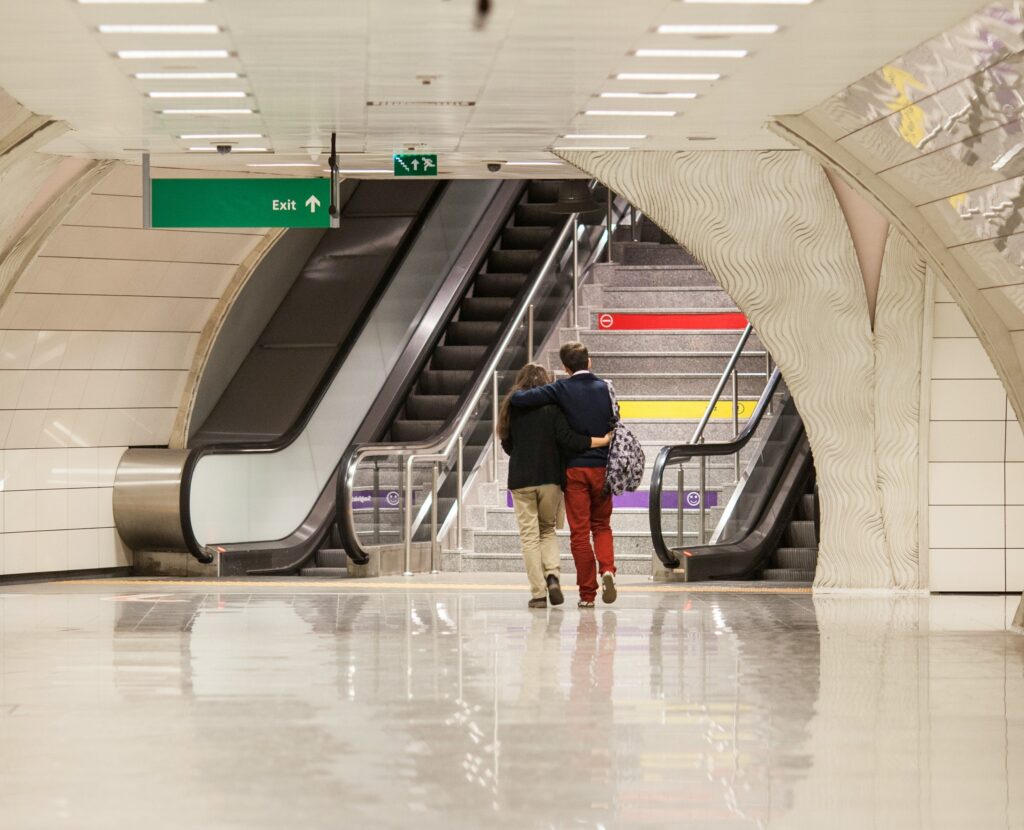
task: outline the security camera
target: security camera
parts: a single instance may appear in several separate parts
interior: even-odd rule
[[[229,154],[232,150],[232,146],[227,144],[220,144],[216,146],[217,153],[223,155]]]
[[[502,166],[501,163],[495,162],[491,162],[486,164],[488,172],[496,173],[500,171]]]

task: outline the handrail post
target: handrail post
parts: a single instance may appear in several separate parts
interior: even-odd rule
[[[463,483],[464,471],[463,467],[464,459],[464,439],[460,431],[457,441],[456,480],[457,489],[456,492],[456,508],[457,512],[456,521],[456,548],[461,553],[463,549]]]
[[[412,512],[413,490],[412,474],[415,456],[411,455],[406,458],[404,473],[404,487],[405,491],[403,523],[404,527],[404,569],[403,576],[408,577],[414,575],[411,569],[412,529]]]
[[[707,456],[702,454],[699,463],[699,494],[700,498],[699,513],[699,533],[698,538],[700,546],[705,544],[706,538],[706,466]],[[700,443],[704,443],[703,438]]]
[[[492,481],[497,483],[499,476],[498,477],[499,454],[499,442],[497,434],[500,413],[499,404],[499,388],[498,371],[496,368],[493,373],[492,392],[492,427],[493,431],[492,448]]]
[[[684,468],[681,462],[677,472],[677,544],[681,546],[685,545],[685,517],[684,513],[685,505]]]
[[[765,358],[765,376],[766,378],[765,383],[766,387],[770,381],[773,369],[772,364],[772,359],[770,354],[766,349]],[[769,415],[773,414],[773,403],[771,398],[769,398],[767,411]]]
[[[430,574],[437,574],[440,572],[437,566],[438,540],[438,503],[439,489],[438,485],[439,477],[439,466],[437,461],[432,462],[432,492],[431,515],[431,563]]]
[[[534,358],[534,332],[535,328],[534,323],[535,306],[531,303],[528,308],[527,337],[527,362],[533,362]]]
[[[613,217],[613,209],[614,193],[610,187],[606,187],[607,194],[606,205],[606,219],[607,239],[605,255],[605,261],[609,264],[613,262],[612,247]]]
[[[630,204],[629,208],[630,212],[630,237],[632,242],[638,242],[636,219],[636,210],[634,205]]]
[[[374,460],[372,508],[372,514],[374,526],[374,543],[380,545],[380,477],[379,460]]]
[[[572,305],[573,313],[572,317],[573,321],[572,327],[579,330],[579,304],[578,300],[579,284],[579,255],[578,232],[578,213],[572,214],[572,255],[573,265],[572,269],[573,291]]]
[[[739,433],[739,404],[738,381],[738,368],[734,366],[732,374],[732,393],[734,438],[738,437]],[[735,455],[735,478],[738,483],[741,473],[740,466],[740,453],[738,449]]]

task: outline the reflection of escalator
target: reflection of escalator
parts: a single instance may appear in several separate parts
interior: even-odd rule
[[[744,430],[733,441],[663,448],[652,472],[650,523],[656,553],[667,568],[688,581],[715,579],[812,582],[816,566],[819,523],[813,461],[801,418],[791,397],[781,385],[777,369]],[[670,546],[662,529],[662,495],[668,469],[693,457],[732,455],[758,436],[759,449],[730,500],[711,544]],[[776,407],[774,416],[766,417],[773,400]]]
[[[214,406],[188,442],[191,447],[225,444],[235,445],[251,443],[263,446],[286,443],[289,435],[308,418],[308,410],[319,398],[318,391],[333,375],[332,367],[347,354],[347,347],[374,305],[445,185],[420,181],[366,181],[345,183],[338,228],[324,231],[318,243]]]

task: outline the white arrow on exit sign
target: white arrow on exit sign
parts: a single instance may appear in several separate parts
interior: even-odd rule
[[[315,195],[311,195],[305,202],[306,206],[310,208],[310,213],[315,213],[316,209],[320,207],[321,203],[319,199]]]

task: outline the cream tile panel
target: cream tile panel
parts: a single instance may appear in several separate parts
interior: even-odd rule
[[[64,357],[70,337],[70,332],[61,332],[41,331],[37,333],[35,345],[28,368],[36,370],[55,369],[59,368]]]
[[[79,201],[65,217],[62,224],[72,226],[109,227],[141,229],[143,217],[143,201],[141,196],[122,196],[102,194],[94,192]]]
[[[940,279],[935,279],[934,296],[935,303],[955,303],[955,301]]]
[[[67,535],[68,539],[68,570],[83,570],[100,568],[100,536],[102,531],[95,529],[86,529],[84,530],[70,530]]]
[[[0,408],[5,409],[12,409],[16,408],[21,395],[23,384],[27,371],[6,371],[1,373],[3,381],[0,385]]]
[[[37,566],[40,572],[52,572],[68,570],[68,557],[69,534],[67,530],[47,532],[37,534],[36,552],[37,560]]]
[[[978,420],[1005,420],[1006,396],[1000,380],[934,380],[931,384],[931,421],[956,420],[963,421]]]
[[[929,460],[933,462],[975,461],[980,462],[1003,462],[1005,447],[1005,424],[997,421],[938,421],[930,424],[929,445]]]
[[[963,313],[955,303],[935,303],[933,310],[933,337],[977,337]]]
[[[982,289],[982,295],[992,306],[1010,331],[1019,331],[1024,330],[1024,285],[1018,285],[994,287]]]
[[[1004,465],[1000,463],[929,463],[929,503],[933,505],[1002,505],[1004,501]]]
[[[0,336],[0,369],[6,370],[17,369],[26,369],[30,367],[32,355],[38,338],[37,332],[25,331],[1,331]]]
[[[7,574],[30,573],[39,571],[37,564],[37,535],[34,531],[23,533],[7,533],[3,534],[4,550],[3,572]]]
[[[1009,505],[1005,508],[1006,538],[1006,547],[1024,548],[1024,506]]]
[[[13,412],[12,422],[6,436],[5,447],[9,449],[76,447],[119,447],[137,445],[164,445],[169,441],[170,431],[177,408],[161,409],[34,410],[20,410]]]
[[[1016,420],[1006,422],[1006,460],[1024,462],[1024,434]]]
[[[1006,546],[1004,527],[1004,508],[1000,506],[931,506],[929,510],[929,539],[931,549],[984,548],[1002,548]]]
[[[19,295],[11,296],[10,301],[0,309],[0,328],[43,330],[133,331],[180,332],[199,333],[217,301],[208,299],[79,296],[67,295]]]
[[[36,522],[35,530],[59,530],[68,528],[68,489],[60,490],[35,491]]]
[[[967,270],[979,288],[1020,284],[1024,279],[1024,270],[1020,267],[1024,259],[1024,237],[1019,233],[1012,236],[1006,236],[969,243],[951,249],[952,254]]]
[[[167,261],[230,264],[240,264],[261,238],[252,234],[218,233],[200,233],[172,230],[139,230],[112,228],[92,228],[61,226],[53,232],[41,250],[39,255],[48,257],[93,258],[148,261]]]
[[[1000,591],[1005,590],[1005,551],[1001,549],[934,549],[930,550],[929,567],[929,590],[936,591],[969,592]]]
[[[62,489],[70,486],[69,461],[69,449],[23,449],[5,451],[6,487],[7,491]]]
[[[100,567],[127,567],[132,565],[133,554],[124,544],[113,528],[98,530],[99,545]]]
[[[85,294],[219,298],[235,273],[236,266],[215,264],[105,259],[72,259],[57,257],[36,257],[17,286],[18,291],[25,293]]]
[[[934,338],[932,345],[932,366],[931,370],[933,379],[994,379],[998,378],[989,358],[979,340],[975,338]]]
[[[1024,592],[1024,548],[1011,548],[1006,550],[1006,586],[1005,590],[1016,592]]]
[[[49,407],[57,377],[57,373],[51,372],[29,372],[24,373],[16,408],[23,409],[43,409]],[[0,376],[0,383],[4,382],[2,376]]]
[[[1024,463],[1014,462],[1004,464],[1005,478],[1005,503],[1008,505],[1020,505],[1024,506]]]
[[[4,505],[4,523],[5,533],[27,532],[36,530],[37,513],[36,506],[38,491],[5,492]]]

